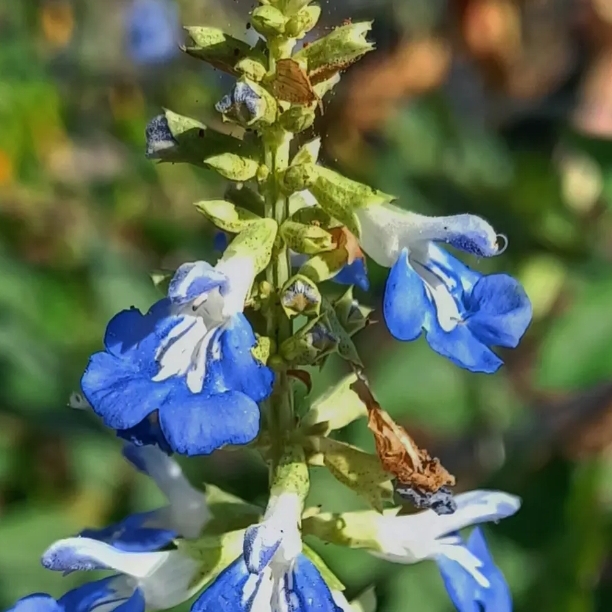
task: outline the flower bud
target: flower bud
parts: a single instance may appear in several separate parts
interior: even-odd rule
[[[289,220],[284,222],[280,229],[281,236],[289,248],[299,253],[311,255],[332,250],[334,246],[332,235],[324,229],[315,225],[308,225]]]
[[[260,218],[259,216],[247,210],[240,208],[229,202],[222,200],[211,200],[209,201],[201,201],[194,204],[198,211],[205,215],[215,226],[223,231],[231,233],[238,233],[243,230],[246,226]]]
[[[258,219],[247,225],[228,246],[223,255],[223,259],[228,259],[234,256],[247,257],[253,259],[256,274],[264,270],[267,266],[270,260],[272,251],[276,237],[278,228],[278,224],[272,219]]]
[[[264,125],[270,125],[275,122],[278,110],[274,97],[266,90],[258,84],[246,77],[236,83],[232,91],[221,99],[215,106],[216,110],[222,114],[225,120],[236,122],[246,127],[258,127]]]
[[[315,109],[308,106],[300,105],[292,105],[291,107],[280,115],[279,121],[281,126],[287,131],[293,133],[299,133],[308,129],[314,124],[315,118]]]
[[[228,35],[218,28],[206,27],[184,27],[193,43],[188,46],[181,47],[183,51],[188,54],[204,61],[216,68],[232,74],[236,74],[236,64],[248,55],[251,50],[250,46],[245,42]]]
[[[328,323],[329,330],[337,340],[337,352],[341,358],[348,362],[354,367],[363,368],[363,364],[360,358],[356,348],[348,332],[341,324],[332,305],[328,300],[324,298],[321,305],[321,310],[324,314]]]
[[[256,8],[253,12],[251,18],[251,22],[254,29],[259,33],[265,37],[273,37],[281,35],[285,33],[285,27],[288,20],[278,8],[270,5],[264,5]]]
[[[221,154],[208,157],[204,160],[205,164],[214,170],[223,177],[229,180],[241,182],[254,178],[258,170],[259,164],[256,160],[231,153],[223,153]]]
[[[246,57],[241,60],[234,66],[237,73],[255,82],[261,82],[267,73],[267,69],[264,63],[260,58]]]
[[[211,129],[204,124],[194,119],[176,114],[171,111],[167,110],[162,114],[155,116],[146,127],[146,158],[167,162],[178,163],[182,162],[189,163],[202,167],[206,167],[205,159],[212,156],[228,152],[255,159],[256,155],[249,143]]]
[[[334,309],[340,323],[349,334],[351,336],[366,327],[369,321],[369,317],[373,311],[373,309],[360,304],[353,296],[353,286],[350,286],[348,290],[339,299],[334,302]]]
[[[303,276],[296,275],[287,281],[281,290],[280,295],[280,303],[285,313],[289,319],[299,315],[310,316],[317,316],[320,314],[321,300],[321,295],[315,283]]]
[[[312,320],[281,344],[279,351],[282,357],[289,363],[293,365],[311,365],[315,363],[326,355],[331,354],[337,348],[337,340],[329,330],[326,322],[322,316]]]
[[[302,39],[317,23],[321,14],[321,10],[320,6],[314,5],[306,6],[289,19],[285,27],[285,34],[290,37],[298,39]]]
[[[261,4],[269,4],[276,7],[284,13],[284,14],[289,16],[294,15],[299,12],[302,8],[306,7],[312,0],[267,0]]]
[[[306,60],[308,67],[308,74],[313,85],[328,79],[334,74],[347,68],[365,54],[373,49],[374,45],[366,40],[366,35],[371,29],[372,22],[359,22],[341,26],[336,28],[326,36],[314,42],[302,49],[294,56],[296,61]]]

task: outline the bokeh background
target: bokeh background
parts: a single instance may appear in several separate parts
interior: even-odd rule
[[[431,214],[476,213],[484,216],[510,239],[504,257],[476,263],[483,270],[503,270],[519,276],[534,304],[534,321],[520,348],[503,354],[508,365],[493,376],[465,373],[432,352],[422,340],[404,345],[391,340],[383,324],[371,325],[357,340],[381,404],[458,476],[459,488],[496,487],[522,495],[525,506],[517,516],[487,530],[491,546],[510,583],[518,612],[608,612],[612,607],[612,3],[608,0],[332,0],[323,3],[322,31],[347,19],[373,19],[377,50],[346,73],[318,125],[324,137],[325,162],[397,196],[404,207]],[[144,126],[163,106],[217,125],[213,107],[232,80],[178,51],[179,23],[217,25],[253,42],[255,34],[247,26],[252,2],[225,0],[0,0],[0,607],[34,590],[61,594],[81,578],[45,572],[37,562],[42,551],[56,539],[161,503],[155,488],[122,461],[119,442],[89,412],[66,407],[89,355],[100,347],[104,325],[117,310],[133,305],[146,309],[157,296],[148,272],[198,258],[214,258],[211,227],[191,206],[195,200],[223,196],[224,184],[213,174],[185,166],[155,165],[144,158]],[[452,608],[433,563],[404,567],[384,563],[362,552],[315,545],[354,597],[374,583],[381,612],[446,612]],[[213,482],[256,502],[265,502],[266,470],[251,454],[223,452],[187,463],[194,483]],[[360,507],[360,502],[323,473],[314,472],[311,501],[335,510]],[[373,292],[359,298],[378,308],[386,272],[370,264]],[[355,423],[338,434],[342,439],[373,448],[364,423]],[[345,370],[335,361],[315,381],[315,394]]]

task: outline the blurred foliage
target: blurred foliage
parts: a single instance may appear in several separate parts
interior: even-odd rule
[[[476,262],[484,270],[507,270],[521,278],[534,304],[535,320],[520,349],[506,353],[507,367],[492,377],[459,371],[419,341],[407,345],[391,341],[382,324],[372,326],[357,338],[381,404],[457,473],[460,488],[483,486],[506,489],[525,498],[519,515],[488,531],[494,553],[510,582],[517,611],[604,612],[612,607],[612,349],[612,18],[605,0],[577,2],[492,0],[417,1],[331,0],[323,5],[326,26],[348,17],[376,19],[377,53],[343,77],[341,91],[320,119],[328,162],[399,196],[402,205],[428,214],[478,213],[508,235],[510,247],[501,259]],[[162,106],[214,122],[213,104],[229,84],[223,76],[178,53],[156,64],[141,64],[131,52],[127,18],[133,0],[0,0],[0,511],[0,603],[5,606],[27,592],[47,590],[58,596],[82,578],[74,574],[65,578],[40,568],[37,557],[53,540],[160,503],[146,479],[132,473],[120,458],[118,441],[89,413],[65,406],[90,355],[100,347],[105,323],[117,310],[134,305],[144,309],[157,297],[148,271],[173,268],[186,259],[214,258],[211,226],[191,208],[194,201],[223,195],[223,185],[213,174],[182,166],[157,166],[144,159],[144,125]],[[358,552],[313,544],[355,596],[375,582],[380,611],[445,612],[451,608],[433,563],[402,568]],[[193,483],[213,482],[260,504],[265,500],[266,471],[249,453],[219,453],[187,463]],[[232,26],[234,36],[254,37],[247,25],[250,2],[177,1],[183,23]],[[315,470],[310,501],[335,511],[362,504],[351,492],[335,487],[326,473]],[[365,423],[355,423],[339,434],[344,440],[373,448]],[[378,307],[386,272],[370,264],[374,293],[361,298]],[[315,395],[344,369],[331,359],[329,368],[315,377]]]

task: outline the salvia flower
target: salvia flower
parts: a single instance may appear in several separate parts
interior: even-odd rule
[[[118,610],[122,612],[143,612],[147,610],[162,610],[173,607],[185,601],[195,593],[191,585],[199,569],[198,562],[176,550],[156,552],[127,552],[100,541],[88,538],[78,537],[57,541],[42,556],[42,565],[48,569],[65,572],[100,570],[113,570],[118,573],[104,579],[88,583],[65,594],[57,603],[57,607],[53,609],[51,600],[45,599],[43,603],[50,610],[62,610],[66,612],[86,612],[103,609],[107,611]],[[15,611],[24,612],[42,596],[37,595],[20,601],[14,606]]]
[[[428,342],[435,351],[462,367],[475,372],[494,373],[504,362],[491,350],[492,346],[515,348],[530,322],[532,314],[530,301],[520,283],[507,274],[480,275],[439,247],[437,243],[447,244],[477,257],[488,257],[501,253],[500,238],[486,221],[476,216],[467,214],[444,217],[428,217],[405,211],[390,204],[383,204],[356,209],[361,226],[360,246],[379,264],[391,268],[385,290],[383,308],[385,321],[392,335],[402,341],[416,340],[424,330]]]
[[[273,381],[272,371],[255,359],[251,351],[257,342],[250,325],[242,313],[246,297],[256,274],[252,258],[235,256],[219,261],[215,267],[203,261],[181,265],[168,287],[168,297],[159,301],[145,314],[134,308],[120,312],[109,322],[105,336],[105,351],[92,355],[81,381],[83,393],[107,426],[117,430],[131,430],[156,415],[161,432],[173,451],[189,455],[207,454],[227,444],[244,444],[253,440],[259,431],[259,403],[270,394]]]
[[[179,51],[179,44],[180,24],[177,6],[170,0],[134,0],[129,7],[126,16],[126,27],[128,51],[134,62],[141,64],[158,64],[173,58]]]
[[[340,611],[329,588],[314,565],[302,552],[302,543],[299,525],[302,503],[300,496],[295,492],[285,491],[271,497],[262,522],[247,529],[245,533],[243,555],[225,570],[194,604],[191,612],[210,612],[218,610],[237,610],[247,612],[270,611],[275,612],[296,611],[310,611],[316,609],[322,612],[336,612]]]
[[[170,505],[151,511],[132,514],[121,521],[101,529],[87,529],[81,532],[81,536],[103,541],[123,550],[135,552],[155,551],[169,544],[177,537],[193,539],[199,536],[204,526],[211,516],[204,493],[193,488],[185,477],[179,464],[157,448],[152,446],[137,447],[132,445],[125,445],[124,455],[136,468],[151,477],[168,500]]]
[[[512,612],[512,601],[508,586],[501,571],[494,563],[486,544],[484,536],[480,528],[475,528],[470,535],[467,542],[466,548],[481,564],[478,570],[478,578],[459,563],[444,556],[440,556],[436,560],[447,591],[453,603],[459,612]]]
[[[427,559],[435,560],[439,563],[451,562],[455,564],[455,576],[460,569],[465,574],[471,576],[476,583],[486,588],[489,583],[486,576],[488,570],[487,561],[465,546],[461,538],[456,532],[466,527],[486,522],[497,521],[512,515],[520,509],[520,499],[512,495],[498,491],[475,490],[457,495],[455,499],[457,508],[453,514],[438,515],[432,509],[417,514],[401,516],[386,515],[377,517],[376,534],[378,549],[370,551],[375,555],[396,563],[411,564]]]

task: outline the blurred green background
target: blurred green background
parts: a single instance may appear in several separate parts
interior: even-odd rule
[[[405,345],[392,341],[382,324],[371,326],[357,338],[381,404],[458,477],[459,489],[494,486],[523,496],[525,506],[517,516],[487,530],[493,552],[508,578],[518,612],[607,612],[612,609],[612,11],[609,0],[332,0],[324,3],[320,32],[347,19],[373,19],[377,50],[344,75],[318,126],[324,136],[325,162],[400,197],[401,205],[430,214],[476,213],[484,216],[510,239],[504,257],[475,263],[483,270],[508,270],[524,283],[534,305],[534,321],[520,348],[503,354],[508,365],[493,376],[465,373],[432,352],[422,340]],[[82,577],[63,577],[41,569],[37,558],[53,540],[161,503],[153,484],[131,471],[119,455],[120,443],[88,412],[66,407],[90,353],[99,349],[105,324],[116,311],[133,305],[146,309],[157,296],[148,272],[198,258],[214,258],[211,227],[191,208],[194,201],[223,195],[224,185],[215,175],[186,166],[156,165],[144,159],[144,126],[162,106],[215,124],[213,106],[232,80],[176,51],[177,23],[217,25],[253,42],[255,34],[247,26],[251,2],[228,0],[159,0],[154,10],[131,0],[0,0],[0,606],[35,590],[60,595]],[[433,563],[396,567],[362,553],[314,544],[354,597],[373,583],[382,612],[444,612],[452,609]],[[213,482],[247,498],[265,504],[266,473],[263,465],[247,453],[221,453],[187,462],[194,483]],[[314,471],[311,501],[335,510],[360,507],[360,502],[324,473]],[[378,308],[386,272],[370,264],[373,292],[359,298]],[[371,449],[373,445],[364,423],[355,423],[338,436]],[[345,371],[339,362],[333,362],[315,381],[315,394]]]

